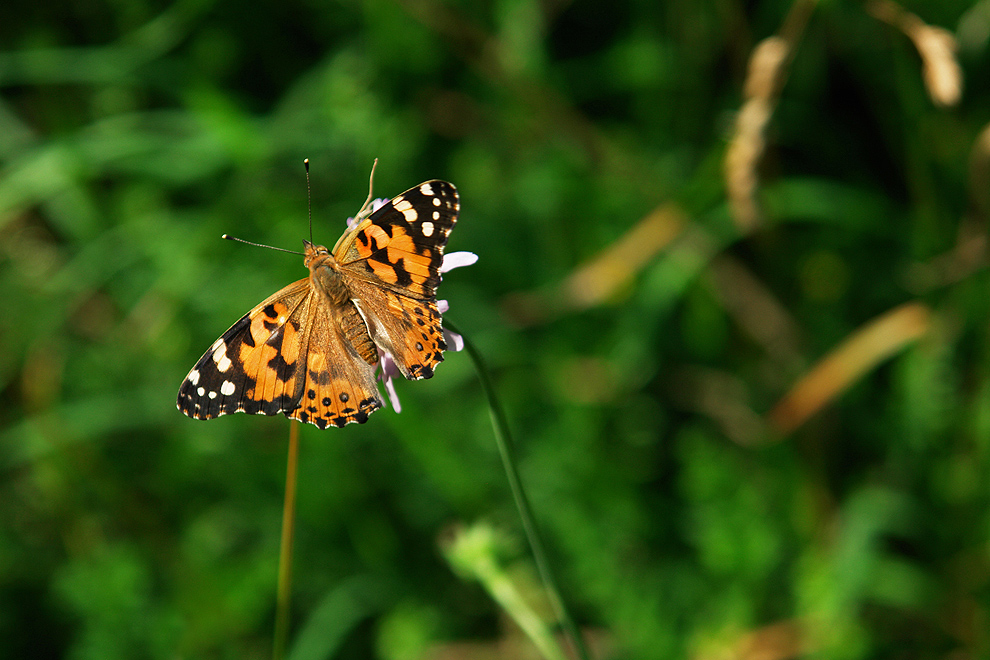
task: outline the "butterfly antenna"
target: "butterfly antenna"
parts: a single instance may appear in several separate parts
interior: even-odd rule
[[[304,159],[304,164],[306,176],[308,213],[309,221],[310,243],[313,243],[312,219],[312,209],[311,188],[309,170],[309,158]]]
[[[373,197],[373,181],[375,169],[379,160],[375,157],[369,179],[369,194],[366,200],[355,217],[356,222],[360,222],[365,217],[370,214],[370,207]]]
[[[225,234],[221,236],[222,239],[234,241],[257,247],[265,248],[288,253],[305,256],[304,253],[267,245],[248,241]]]

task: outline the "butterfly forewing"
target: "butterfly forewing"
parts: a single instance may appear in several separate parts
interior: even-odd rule
[[[383,205],[335,246],[334,255],[343,264],[350,267],[351,271],[412,297],[432,298],[440,279],[439,270],[448,236],[456,221],[459,208],[457,189],[449,182],[434,180],[425,182],[402,193]]]
[[[303,345],[302,320],[310,304],[311,291],[308,279],[303,279],[281,290],[258,305],[227,330],[197,362],[180,387],[177,403],[179,409],[190,417],[208,419],[235,412],[258,413],[272,415],[294,408],[299,395],[298,362]]]

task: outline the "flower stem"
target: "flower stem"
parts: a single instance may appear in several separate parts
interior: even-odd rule
[[[280,660],[284,658],[288,635],[292,570],[292,552],[294,535],[295,507],[297,480],[299,423],[290,423],[290,430],[288,450],[285,491],[277,588],[277,599],[273,651],[273,660]]]
[[[514,454],[514,446],[505,416],[494,390],[488,371],[483,359],[471,342],[445,318],[445,326],[462,336],[465,350],[472,360],[487,398],[496,441],[514,500],[543,585],[557,618],[570,640],[577,658],[581,660],[589,660],[590,657],[577,627],[567,610],[558,590],[535,523],[531,508],[519,475]]]

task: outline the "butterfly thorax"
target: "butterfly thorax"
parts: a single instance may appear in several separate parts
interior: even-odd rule
[[[310,270],[310,279],[312,288],[326,297],[336,311],[333,318],[341,335],[350,343],[361,358],[370,364],[376,364],[379,358],[378,350],[372,338],[365,322],[353,300],[353,294],[348,286],[338,261],[324,246],[315,245],[306,241],[305,245],[306,249],[304,263]]]
[[[341,306],[351,300],[351,293],[340,270],[339,264],[324,246],[316,245],[306,242],[305,264],[310,270],[310,278],[314,288],[326,296],[330,302],[336,306]]]

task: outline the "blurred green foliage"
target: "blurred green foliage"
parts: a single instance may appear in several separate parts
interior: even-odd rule
[[[745,231],[734,223],[723,169],[753,47],[785,25],[791,2],[532,0],[350,0],[245,4],[210,0],[55,2],[0,5],[0,639],[3,658],[264,658],[270,656],[287,421],[239,415],[195,423],[174,410],[175,390],[191,365],[229,324],[271,292],[306,274],[298,258],[220,241],[221,232],[296,250],[307,233],[303,157],[312,160],[315,239],[332,244],[365,197],[369,167],[377,156],[376,193],[388,197],[431,177],[451,180],[462,193],[462,216],[448,248],[479,253],[479,264],[447,275],[441,290],[454,320],[486,355],[518,440],[521,468],[568,601],[601,658],[986,657],[990,652],[990,324],[986,240],[990,192],[990,117],[990,1],[904,1],[904,9],[955,34],[966,88],[958,105],[940,108],[928,97],[918,50],[902,29],[875,16],[878,3],[822,0],[803,27],[759,154],[758,223]],[[377,412],[365,426],[303,431],[295,564],[293,658],[404,658],[532,656],[531,647],[496,645],[519,635],[481,587],[447,565],[437,541],[457,525],[487,521],[512,538],[499,559],[512,575],[531,575],[515,515],[492,438],[482,392],[465,355],[450,353],[434,380],[399,384],[403,413]],[[802,376],[871,321],[910,301],[932,312],[922,332],[784,433],[768,415]],[[560,293],[556,286],[659,208],[679,208],[686,224],[600,302],[523,325],[517,291]]]

